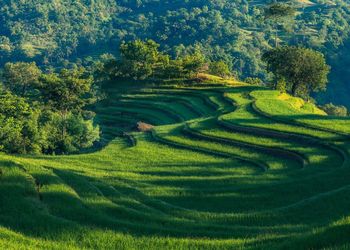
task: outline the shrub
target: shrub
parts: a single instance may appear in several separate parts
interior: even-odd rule
[[[339,106],[332,104],[334,103],[330,103],[319,107],[325,111],[328,115],[344,117],[348,115],[348,112],[346,107],[341,105]]]
[[[82,115],[78,115],[71,113],[64,116],[56,112],[46,111],[41,118],[41,122],[42,129],[46,144],[43,150],[46,153],[53,154],[51,153],[59,154],[72,153],[76,153],[81,150],[86,149],[92,146],[99,138],[99,127],[93,125],[93,120],[84,120]]]
[[[249,84],[256,85],[262,85],[264,84],[262,80],[260,78],[252,77],[248,77],[246,78],[245,78],[244,82],[245,82]]]
[[[209,65],[209,73],[217,76],[224,77],[231,75],[231,73],[228,65],[223,61],[219,61],[215,62],[211,62]]]

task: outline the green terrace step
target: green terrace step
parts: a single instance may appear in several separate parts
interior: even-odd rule
[[[281,148],[272,147],[266,146],[262,146],[250,143],[237,141],[237,140],[223,138],[215,136],[208,135],[196,130],[192,128],[190,123],[190,126],[185,126],[185,131],[191,135],[200,138],[205,138],[205,139],[220,143],[236,146],[243,148],[246,148],[255,150],[262,153],[269,154],[273,156],[277,156],[281,158],[282,159],[287,159],[292,160],[297,162],[302,166],[300,167],[304,167],[309,163],[307,157],[297,152],[292,151]]]
[[[119,91],[117,85],[111,89],[111,99],[102,101],[95,106],[96,122],[102,131],[101,148],[95,152],[61,156],[37,155],[14,156],[2,153],[0,163],[0,245],[9,239],[34,240],[30,242],[40,249],[38,242],[52,242],[52,246],[62,249],[55,242],[65,242],[68,249],[73,241],[82,249],[116,248],[157,249],[177,248],[182,249],[256,249],[305,248],[310,240],[323,242],[310,244],[310,249],[336,248],[339,242],[348,242],[350,179],[349,162],[350,142],[344,134],[325,129],[320,129],[289,120],[276,120],[274,114],[264,114],[264,108],[255,111],[252,91],[268,91],[262,95],[268,96],[270,91],[263,87],[253,86],[229,87],[193,86],[145,88]],[[147,132],[137,132],[136,125],[141,121],[155,126]]]
[[[239,125],[234,124],[223,119],[219,117],[218,124],[229,130],[252,134],[266,136],[278,139],[285,139],[293,141],[297,143],[302,143],[306,145],[320,147],[333,152],[338,155],[341,163],[335,162],[341,166],[346,166],[348,163],[348,158],[347,154],[340,148],[334,145],[319,139],[317,137],[313,137],[308,135],[293,133],[289,133],[284,131],[280,131],[272,129],[263,128],[250,126],[250,127]]]
[[[335,140],[341,140],[343,137],[343,140],[350,140],[350,133],[347,133],[328,128],[320,126],[315,125],[311,125],[307,123],[303,122],[293,119],[282,118],[277,116],[274,116],[263,111],[259,108],[257,107],[256,102],[252,102],[252,107],[256,113],[258,113],[263,116],[272,120],[279,122],[295,125],[309,129],[312,129],[322,131],[333,134],[334,134],[340,137],[339,138]],[[328,117],[324,117],[325,120]]]
[[[152,135],[154,139],[162,143],[163,143],[180,148],[189,149],[194,151],[201,152],[209,154],[216,156],[227,158],[232,158],[252,165],[264,171],[267,171],[268,167],[264,162],[255,161],[248,158],[242,157],[237,154],[227,153],[225,152],[221,152],[217,150],[204,148],[199,146],[192,146],[181,143],[164,138],[160,136],[154,131],[152,131]]]
[[[182,103],[189,107],[189,108],[194,110],[194,112],[199,112],[199,116],[204,116],[213,113],[212,109],[208,108],[208,107],[205,101],[200,97],[195,96],[179,95],[174,95],[170,92],[158,93],[156,94],[152,92],[137,92],[131,95],[127,95],[127,97],[136,98],[137,100],[138,96],[144,97],[148,97],[151,101],[154,97],[157,101],[159,97],[163,98],[167,101],[172,101]]]

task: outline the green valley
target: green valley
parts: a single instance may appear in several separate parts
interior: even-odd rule
[[[231,249],[266,250],[290,249],[313,250],[350,249],[350,84],[350,0],[93,0],[2,0],[0,4],[0,249],[19,250],[83,249],[90,250],[193,250]]]

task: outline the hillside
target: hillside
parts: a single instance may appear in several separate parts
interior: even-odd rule
[[[350,118],[328,117],[311,103],[272,90],[233,81],[230,85],[218,84],[202,84],[195,87],[151,86],[124,88],[120,82],[117,89],[112,83],[106,90],[110,97],[94,106],[106,146],[102,150],[88,154],[59,156],[18,156],[0,155],[0,249],[212,249],[331,249],[349,246],[350,220],[349,208],[350,182],[349,160],[350,146]],[[145,132],[137,132],[136,124],[141,121],[147,124]]]
[[[122,1],[117,2],[108,0],[98,1],[60,1],[48,2],[43,0],[22,2],[17,0],[13,1],[4,0],[0,4],[1,13],[0,48],[1,63],[8,60],[35,60],[41,64],[61,63],[66,59],[82,58],[91,55],[96,56],[100,53],[107,52],[115,52],[121,41],[139,38],[149,38],[156,41],[176,54],[188,49],[196,44],[210,57],[217,57],[231,61],[237,72],[246,75],[262,75],[261,63],[258,57],[259,52],[274,44],[274,23],[263,21],[263,9],[269,1],[231,1],[223,0],[218,2],[210,0],[185,2],[174,0],[163,1],[160,8],[160,0]],[[347,38],[350,30],[347,20],[349,16],[348,10],[349,2],[337,0],[333,2],[325,1],[308,2],[304,1],[296,1],[299,8],[299,14],[296,22],[281,30],[280,38],[285,42],[300,43],[334,52]],[[292,31],[293,35],[289,34],[287,30]]]
[[[274,22],[264,20],[263,8],[270,1],[264,0],[253,1],[225,0],[218,1],[208,0],[181,1],[177,0],[153,0],[119,1],[105,0],[59,1],[32,0],[24,2],[17,0],[5,0],[0,2],[0,64],[10,61],[34,61],[43,66],[58,66],[67,65],[71,61],[85,64],[104,53],[117,54],[117,49],[121,41],[150,38],[159,43],[175,57],[198,47],[210,60],[225,60],[233,71],[243,79],[250,76],[269,78],[260,57],[262,53],[274,45],[276,27]],[[336,60],[332,60],[338,53],[340,48],[348,41],[349,33],[350,4],[348,0],[337,0],[331,1],[316,0],[312,1],[295,1],[298,7],[298,15],[295,22],[291,21],[279,28],[278,36],[281,44],[299,44],[319,50],[327,54],[331,64],[336,66]],[[345,99],[338,100],[337,95],[343,91],[335,85],[323,101],[349,104]]]

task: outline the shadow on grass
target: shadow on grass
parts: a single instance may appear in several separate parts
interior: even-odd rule
[[[135,236],[184,237],[203,237],[228,239],[234,237],[244,237],[248,234],[258,234],[264,231],[268,225],[273,225],[277,233],[291,233],[299,227],[300,221],[296,218],[285,221],[282,214],[277,213],[266,217],[262,214],[258,221],[251,220],[248,213],[282,204],[287,204],[302,197],[309,195],[307,191],[311,186],[316,190],[319,183],[297,183],[283,184],[272,187],[267,183],[263,185],[248,182],[244,183],[226,183],[219,179],[211,181],[205,180],[186,180],[190,185],[182,181],[171,180],[167,183],[160,183],[152,181],[137,181],[142,186],[146,182],[155,188],[165,185],[177,185],[182,188],[176,193],[171,196],[157,195],[149,195],[133,181],[111,176],[103,178],[85,176],[81,173],[65,170],[53,170],[56,178],[50,175],[40,174],[34,176],[43,183],[42,194],[43,198],[40,202],[33,192],[27,192],[35,188],[28,183],[27,174],[19,169],[18,176],[13,179],[4,175],[0,180],[0,204],[7,204],[0,207],[0,225],[28,236],[54,239],[58,239],[60,235],[75,234],[83,228],[91,228],[103,230],[107,229],[115,232],[131,234]],[[242,216],[236,221],[228,216],[226,221],[218,221],[200,216],[196,211],[213,212],[213,215],[222,213],[224,220],[226,212],[240,211],[248,216]],[[214,190],[221,185],[224,188],[230,186],[237,187],[236,191],[222,189]],[[341,208],[332,218],[338,218],[345,214]],[[195,215],[190,221],[179,219],[176,214],[181,217]],[[134,206],[124,207],[125,201],[129,201],[129,204],[140,204],[140,207]],[[188,188],[193,185],[198,188],[198,192],[193,192]],[[5,168],[11,168],[10,162],[4,162]],[[240,225],[252,226],[242,231]],[[327,178],[331,183],[335,183],[334,178],[339,177]],[[311,221],[317,221],[317,213]],[[213,188],[213,192],[208,191],[204,188]],[[304,195],[297,191],[303,189]],[[272,199],[271,196],[282,194]],[[213,165],[207,163],[208,168]],[[153,213],[143,207],[149,208]],[[191,210],[182,210],[186,208]],[[285,227],[288,222],[289,226]]]

